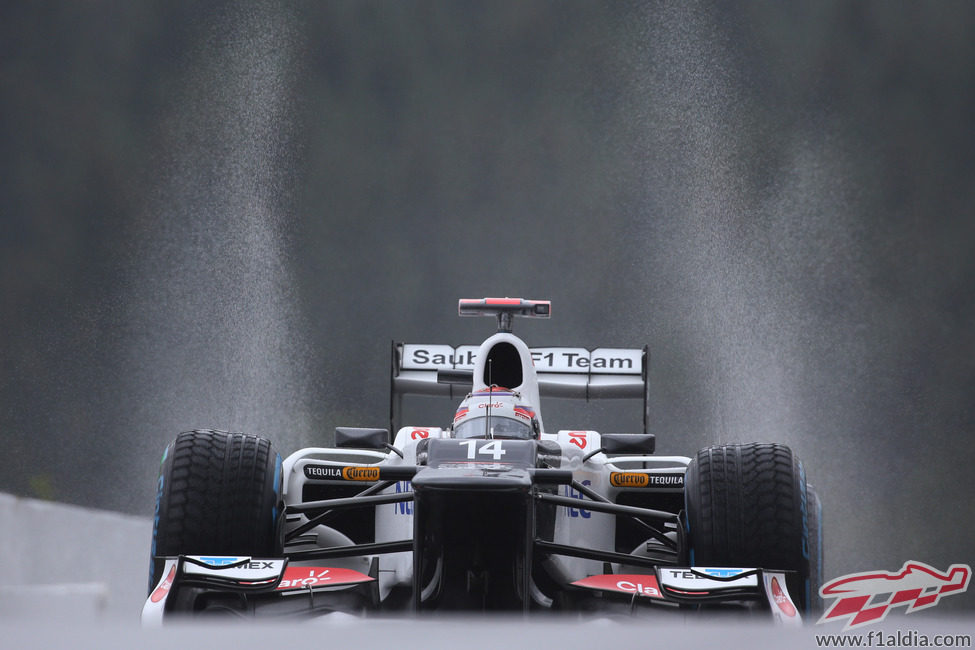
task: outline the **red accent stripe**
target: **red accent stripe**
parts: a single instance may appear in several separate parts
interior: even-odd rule
[[[870,601],[871,595],[862,596],[839,599],[835,605],[828,612],[825,617],[826,619],[857,613]]]
[[[165,579],[153,592],[150,599],[153,603],[157,603],[163,599],[171,588],[176,572],[176,565],[174,564]]]
[[[518,298],[513,299],[507,298],[486,298],[483,302],[487,305],[519,305],[522,303],[522,299]]]
[[[920,608],[931,604],[937,601],[941,592],[921,597],[918,598],[912,606],[912,608]]]
[[[514,409],[515,414],[530,419],[534,416],[534,412],[530,410],[520,407],[516,406]]]
[[[885,605],[862,610],[850,621],[850,625],[853,626],[880,619],[884,617],[888,609],[888,604],[883,604]]]
[[[919,588],[897,592],[891,600],[889,605],[893,605],[918,599],[920,597],[923,590]]]
[[[665,590],[669,593],[673,593],[685,595],[699,596],[703,595],[707,595],[711,592],[703,591],[689,591],[681,590],[668,586],[664,586]]]

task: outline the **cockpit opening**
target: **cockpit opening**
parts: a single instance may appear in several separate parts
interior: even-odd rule
[[[488,354],[487,361],[484,365],[484,376],[481,381],[487,386],[496,385],[510,387],[517,387],[523,383],[522,364],[521,358],[517,349],[513,344],[501,341],[495,344]]]

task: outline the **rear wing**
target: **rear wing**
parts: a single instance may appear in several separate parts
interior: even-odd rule
[[[531,348],[540,396],[544,398],[593,399],[643,399],[643,432],[648,426],[648,378],[649,352],[645,346],[641,349],[555,347]],[[472,390],[473,371],[479,348],[475,345],[452,346],[440,344],[413,344],[393,342],[391,355],[390,420],[391,431],[397,431],[403,395],[423,395],[462,399]]]

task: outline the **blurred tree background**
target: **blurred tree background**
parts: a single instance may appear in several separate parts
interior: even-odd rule
[[[553,299],[553,320],[518,326],[531,345],[651,346],[652,424],[661,452],[687,454],[714,442],[779,439],[799,450],[827,503],[828,572],[898,567],[907,558],[942,564],[971,560],[975,547],[953,521],[971,521],[975,425],[975,128],[975,4],[830,0],[813,3],[523,2],[93,2],[4,3],[0,22],[0,490],[137,513],[150,513],[157,456],[177,431],[195,427],[240,429],[272,436],[282,453],[327,440],[334,425],[385,423],[389,341],[478,343],[491,325],[456,321],[456,298],[507,295]],[[610,403],[545,416],[549,424],[622,430],[636,425],[627,408]],[[445,418],[451,406],[430,406],[429,418]],[[926,528],[907,540],[894,531]]]

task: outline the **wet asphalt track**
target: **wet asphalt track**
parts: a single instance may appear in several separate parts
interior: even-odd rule
[[[326,647],[347,650],[384,650],[408,648],[431,650],[523,649],[584,650],[634,650],[646,648],[817,648],[817,635],[841,633],[840,624],[789,629],[742,620],[705,620],[693,615],[678,619],[670,615],[633,620],[537,618],[533,620],[490,618],[357,619],[351,617],[331,618],[293,624],[248,622],[200,622],[176,624],[162,628],[142,629],[136,620],[92,618],[73,614],[68,610],[37,611],[12,620],[0,614],[0,648],[142,649],[249,648]],[[893,614],[881,625],[858,629],[864,647],[889,647],[880,636],[901,633],[901,641],[918,641],[923,634],[932,646],[936,635],[975,635],[975,618],[941,618],[931,612],[907,616]],[[948,647],[964,647],[964,640],[950,639]]]

